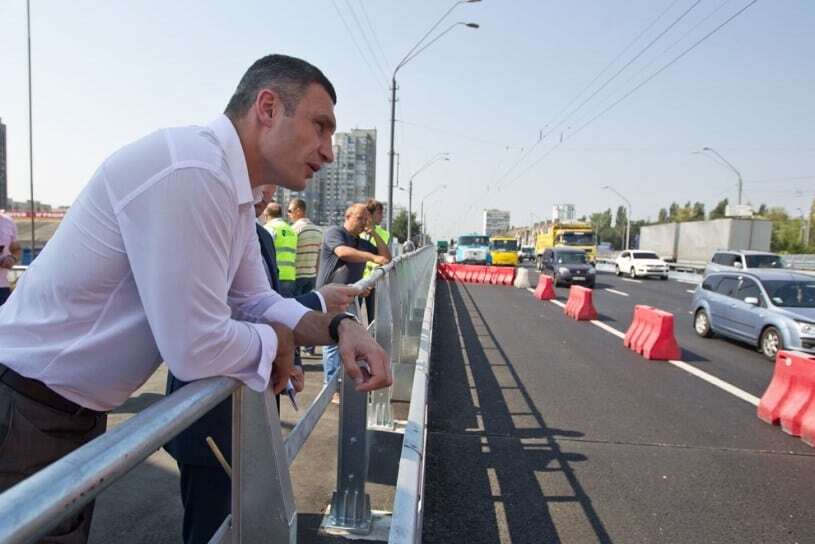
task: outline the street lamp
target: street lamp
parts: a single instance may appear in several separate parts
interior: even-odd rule
[[[730,169],[737,175],[738,181],[738,204],[741,205],[742,201],[742,188],[743,182],[741,173],[728,161],[719,153],[712,148],[708,147],[703,147],[700,152],[709,152],[715,155],[724,165]]]
[[[439,161],[450,161],[449,154],[445,152],[437,154],[429,160],[409,177],[408,192],[409,199],[407,221],[407,234],[406,241],[411,240],[412,206],[413,181],[416,176],[433,164]]]
[[[607,185],[602,187],[603,189],[611,191],[621,198],[622,200],[626,202],[628,208],[626,230],[625,237],[624,250],[628,250],[629,248],[630,231],[631,211],[631,204],[629,200],[611,186]]]
[[[429,193],[421,199],[420,212],[421,223],[420,226],[421,232],[420,230],[421,243],[422,247],[425,243],[425,238],[426,230],[425,225],[424,208],[424,204],[425,200],[438,191],[446,188],[448,186],[446,184],[442,184],[434,189]]]
[[[427,38],[441,23],[459,4],[480,2],[482,0],[460,0],[453,4],[410,50],[397,65],[393,72],[391,86],[391,107],[390,130],[389,173],[388,198],[387,231],[391,231],[392,227],[394,160],[395,114],[396,94],[396,75],[399,69],[451,30],[457,26],[462,25],[468,28],[478,29],[479,25],[475,23],[466,23],[460,22],[452,25],[425,45],[420,47]]]

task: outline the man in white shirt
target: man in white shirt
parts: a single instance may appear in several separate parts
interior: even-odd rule
[[[272,291],[262,265],[253,208],[263,187],[274,183],[298,192],[323,164],[333,161],[332,136],[335,129],[333,86],[319,70],[301,59],[272,54],[255,62],[243,77],[223,114],[208,126],[159,130],[117,151],[100,166],[65,217],[54,236],[19,281],[13,297],[0,310],[0,461],[0,489],[5,489],[97,436],[105,429],[106,412],[123,403],[152,374],[163,359],[175,376],[185,381],[220,375],[237,378],[255,391],[284,389],[293,364],[294,345],[338,343],[347,375],[364,392],[392,384],[387,355],[357,322],[345,315],[314,312]],[[63,523],[55,533],[73,542],[86,541],[93,507],[89,505],[80,515]],[[366,360],[371,374],[363,373],[356,361]]]

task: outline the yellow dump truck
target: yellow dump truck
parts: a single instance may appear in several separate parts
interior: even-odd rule
[[[542,255],[546,249],[554,247],[566,247],[585,250],[588,262],[595,262],[597,253],[596,237],[590,224],[584,223],[550,223],[544,227],[543,231],[538,234],[536,238],[535,251],[537,263],[540,264]]]
[[[518,244],[514,237],[496,236],[489,238],[490,256],[490,261],[493,266],[512,266],[514,267],[518,265]]]

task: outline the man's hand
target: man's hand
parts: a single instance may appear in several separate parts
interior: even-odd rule
[[[340,284],[326,284],[318,290],[325,302],[327,313],[338,313],[345,312],[356,296],[359,296],[363,293],[357,288],[352,286]]]
[[[387,257],[379,255],[375,255],[372,261],[379,265],[383,265],[383,266],[389,263],[390,261]]]
[[[16,264],[17,260],[13,255],[7,255],[0,258],[0,268],[10,269]]]
[[[271,380],[272,389],[275,394],[278,394],[285,390],[288,381],[291,375],[294,364],[294,352],[295,348],[294,335],[293,331],[284,325],[277,323],[271,323],[270,325],[276,333],[278,343],[276,357],[273,364]]]
[[[339,323],[339,341],[338,346],[341,359],[347,376],[356,383],[356,390],[365,392],[389,386],[393,383],[388,356],[384,350],[367,332],[362,325],[351,319],[345,319]],[[360,365],[361,361],[367,363],[367,370],[364,370]]]
[[[304,386],[304,373],[302,367],[294,365],[289,376],[295,391],[299,393],[303,390]]]

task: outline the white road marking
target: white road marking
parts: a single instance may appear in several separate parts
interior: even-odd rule
[[[641,284],[643,282],[640,280],[626,278],[621,278],[622,281]]]
[[[731,394],[744,401],[756,406],[758,405],[760,399],[716,377],[694,367],[682,361],[670,360],[668,362],[689,373],[696,376],[705,381]]]
[[[548,301],[559,306],[562,308],[565,308],[566,304],[560,301],[552,299],[552,300]]]
[[[682,283],[694,285],[698,285],[699,283],[698,281],[686,280],[678,279],[674,281],[676,281]]]
[[[755,406],[759,403],[760,399],[735,386],[682,361],[676,360],[668,360],[669,363],[709,383],[738,398]],[[590,322],[600,328],[620,338],[624,338],[625,334],[618,330],[606,324],[599,321],[594,320]]]
[[[600,328],[620,338],[624,338],[625,334],[602,322],[596,320],[592,320],[591,323]]]
[[[691,293],[691,294],[695,293],[695,290],[686,290],[687,293]]]
[[[627,297],[630,295],[624,292],[609,288],[605,288],[604,290],[618,295]]]
[[[535,289],[531,288],[527,288],[528,291],[532,293],[536,292],[535,291]]]

